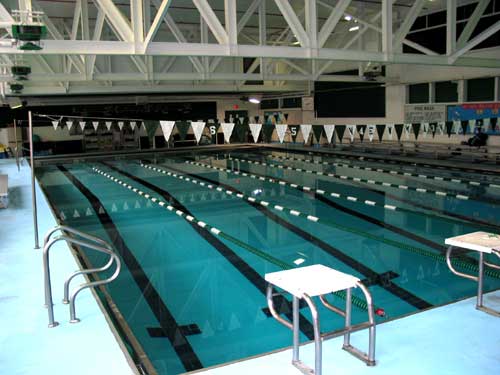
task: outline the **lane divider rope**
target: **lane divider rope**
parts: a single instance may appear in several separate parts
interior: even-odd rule
[[[229,195],[261,205],[267,208],[305,219],[309,221],[326,225],[342,231],[352,233],[394,247],[436,260],[442,263],[446,263],[446,256],[398,241],[389,239],[379,236],[351,227],[342,225],[335,222],[293,209],[266,201],[228,189],[224,189],[184,175],[168,171],[160,168],[140,163],[141,167],[178,179],[208,188],[208,189],[217,190]],[[453,262],[455,266],[471,271],[478,272],[478,266],[473,263],[455,259]],[[500,279],[500,272],[488,269],[484,271],[488,276]]]
[[[185,163],[201,166],[207,168],[218,169],[218,170],[243,176],[270,182],[272,183],[291,187],[300,191],[310,192],[331,197],[369,206],[382,208],[389,211],[396,211],[421,216],[428,218],[433,218],[446,221],[455,224],[463,225],[469,223],[465,221],[458,219],[411,210],[393,205],[378,202],[359,198],[359,197],[347,195],[335,192],[330,192],[320,189],[315,189],[307,186],[303,186],[285,181],[276,179],[271,177],[266,178],[247,172],[234,171],[230,169],[222,168],[203,163],[195,162],[187,160]]]
[[[213,226],[210,225],[180,210],[176,209],[168,203],[162,200],[152,196],[133,186],[124,181],[117,178],[93,166],[92,170],[97,173],[126,188],[162,207],[190,222],[193,222],[213,234],[229,241],[259,257],[279,267],[283,270],[297,268],[295,267],[245,243]],[[368,307],[367,302],[357,296],[351,295],[352,304],[354,305],[362,310],[367,311]],[[333,294],[344,300],[347,298],[346,291],[338,291]],[[374,306],[374,311],[381,308]]]
[[[319,171],[313,171],[294,167],[268,163],[252,160],[236,158],[229,158],[229,160],[234,160],[251,164],[264,166],[279,169],[297,171],[295,172],[309,173],[338,179],[351,181],[361,183],[394,188],[401,190],[408,190],[420,193],[431,194],[439,196],[448,197],[463,200],[468,200],[471,198],[467,195],[447,192],[413,187],[402,184],[396,184],[355,177],[333,173],[326,173]]]
[[[343,163],[314,160],[270,155],[269,158],[274,159],[296,161],[319,165],[329,165],[339,167],[369,171],[397,175],[440,181],[447,181],[456,183],[467,184],[474,186],[482,186],[500,189],[500,184],[481,182],[468,179],[462,177],[459,179],[451,177],[434,176],[425,174],[408,172],[375,167],[367,167],[356,165],[352,165]]]

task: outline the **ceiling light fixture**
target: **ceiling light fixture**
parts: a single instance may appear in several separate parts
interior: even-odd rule
[[[260,100],[259,99],[254,97],[251,97],[247,100],[250,102],[254,104],[260,104]]]
[[[358,26],[354,26],[350,28],[349,27],[349,32],[355,31],[359,30],[360,27]]]

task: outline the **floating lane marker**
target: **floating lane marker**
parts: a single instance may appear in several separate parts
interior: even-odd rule
[[[274,178],[268,177],[265,181],[283,186],[288,186],[301,191],[323,195],[328,195],[334,198],[342,199],[348,201],[367,205],[373,207],[378,207],[392,211],[396,211],[428,217],[434,217],[441,220],[446,220],[458,224],[464,224],[464,221],[462,221],[451,218],[440,216],[436,216],[422,212],[416,211],[412,211],[407,209],[368,200],[364,200],[357,197],[350,196],[350,200],[347,195],[343,195],[336,192],[327,192],[324,190],[314,189],[310,188],[310,190],[304,190],[303,187],[296,184]],[[203,163],[186,160],[184,163],[199,166],[205,168],[217,170],[224,172],[227,170],[222,168]],[[256,178],[256,176],[248,173],[248,177],[252,178]],[[150,168],[146,165],[141,165],[146,168]]]
[[[396,188],[397,189],[414,191],[418,193],[429,194],[435,194],[435,190],[421,189],[414,187],[410,187],[406,185],[402,185],[365,179],[332,173],[328,173],[328,177],[336,178],[338,179],[371,184],[380,185],[386,187]],[[231,158],[228,160],[235,160],[240,162],[244,162],[251,163],[258,165],[265,165],[274,168],[278,168],[277,164],[266,164],[261,162],[244,159],[235,158]],[[470,198],[462,194],[458,194],[454,192],[446,192],[445,196],[453,198],[465,200]],[[298,168],[288,167],[287,169],[302,172],[305,170]],[[316,171],[311,171],[311,173],[319,175],[323,175],[324,174]],[[259,179],[263,179],[261,176]]]
[[[203,228],[210,231],[213,235],[219,236],[268,261],[283,269],[290,269],[295,267],[268,254],[247,244],[228,234],[215,227],[211,226],[204,222],[192,216],[187,214],[181,210],[177,210],[171,205],[159,199],[153,200],[153,198],[148,195],[149,199],[144,195],[140,194],[146,199],[152,201],[161,207],[165,208],[169,211],[173,212],[187,221],[194,223]],[[97,173],[123,186],[127,187],[132,185],[113,177],[101,170],[93,166],[92,170]],[[152,169],[152,166],[147,168]],[[122,184],[118,183],[122,181]],[[140,191],[136,193],[139,194]]]
[[[395,170],[377,168],[376,171],[378,172],[391,174],[396,175],[401,175],[403,176],[442,181],[448,181],[457,183],[468,184],[476,186],[483,186],[496,188],[500,188],[500,185],[492,183],[482,182],[475,181],[464,178],[459,179],[455,178],[438,176],[430,176],[422,174]],[[333,162],[329,162],[325,161],[321,163],[315,160],[311,160],[291,157],[273,156],[268,156],[269,159],[280,160],[298,161],[313,164],[331,165],[333,166],[354,169],[373,171],[373,168],[356,165],[352,165],[343,163]],[[269,163],[266,165],[270,165]]]

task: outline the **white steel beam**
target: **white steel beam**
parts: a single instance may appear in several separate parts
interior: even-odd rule
[[[393,19],[392,4],[392,0],[382,0],[382,51],[387,55],[387,59],[392,53],[392,25]]]
[[[144,41],[144,27],[143,4],[143,0],[130,0],[130,7],[131,23],[133,34],[133,40],[135,43],[137,50],[140,50]]]
[[[310,46],[310,42],[308,34],[306,32],[292,7],[288,1],[289,0],[274,0],[280,11],[284,17],[288,25],[302,47],[306,47]]]
[[[323,47],[332,33],[332,32],[344,14],[347,8],[351,2],[351,0],[340,0],[330,14],[328,18],[323,25],[319,33],[318,40],[318,45],[320,48]]]
[[[105,14],[109,24],[121,40],[125,41],[130,42],[134,40],[134,33],[130,24],[128,20],[113,2],[112,0],[94,0],[99,9],[101,9]]]
[[[98,9],[97,17],[95,23],[92,41],[96,42],[100,40],[101,38],[103,28],[105,19],[105,13],[100,9]],[[96,54],[88,56],[86,63],[86,76],[91,79],[94,73],[95,64],[96,58]]]
[[[425,0],[416,0],[408,12],[403,22],[398,30],[394,35],[393,42],[393,48],[398,49],[408,33],[411,27],[420,13],[422,9],[425,4]],[[388,0],[389,4],[392,1]]]
[[[447,19],[446,36],[447,34],[446,43],[446,53],[448,56],[452,55],[455,50],[456,46],[456,27],[457,19],[456,15],[457,9],[457,0],[447,0]]]
[[[154,38],[172,2],[172,0],[162,0],[162,2],[159,7],[155,17],[145,39],[145,43],[144,49],[146,49],[149,44]]]
[[[452,62],[456,60],[459,57],[479,44],[500,30],[500,22],[497,22],[491,26],[487,29],[482,32],[471,40],[464,46],[458,49],[450,58]]]
[[[228,44],[230,45],[230,49],[236,47],[238,43],[237,15],[236,0],[224,0],[225,22],[225,30],[227,34],[228,38]]]
[[[194,4],[212,32],[219,44],[223,44],[225,45],[229,44],[229,38],[227,33],[209,4],[207,0],[192,0]]]
[[[458,49],[463,47],[467,42],[471,36],[479,21],[490,1],[491,0],[479,0],[479,1],[472,15],[469,19],[456,44]]]

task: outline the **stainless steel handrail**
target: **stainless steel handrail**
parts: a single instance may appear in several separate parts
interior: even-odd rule
[[[117,278],[121,269],[121,261],[114,251],[110,244],[99,238],[66,226],[58,226],[48,231],[44,239],[43,256],[45,304],[48,310],[49,324],[49,329],[58,325],[54,318],[53,304],[50,271],[49,258],[49,251],[53,244],[61,240],[110,255],[109,261],[102,267],[78,271],[72,274],[64,283],[64,296],[63,303],[69,303],[70,307],[70,323],[76,323],[80,321],[76,316],[75,307],[75,300],[80,291],[84,289],[110,283]],[[115,271],[111,276],[106,279],[82,284],[74,290],[68,299],[69,289],[69,285],[72,279],[78,275],[104,271],[110,268],[113,263],[117,264]],[[74,238],[64,234],[51,239],[52,234],[58,231],[63,231],[69,233],[84,239]]]

